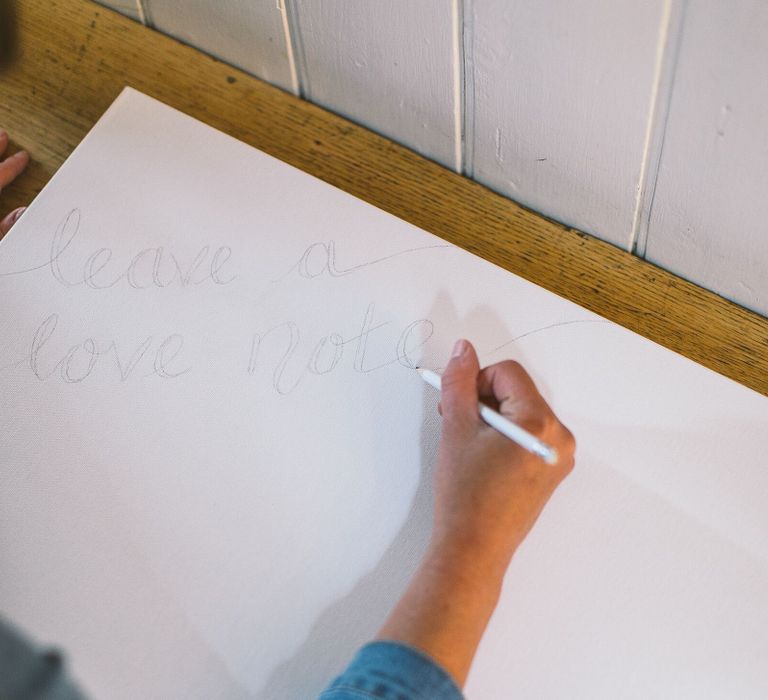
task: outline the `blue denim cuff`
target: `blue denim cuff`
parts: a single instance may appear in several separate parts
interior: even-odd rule
[[[463,694],[449,674],[424,653],[401,643],[386,641],[377,641],[368,644],[361,649],[343,674],[336,679],[320,696],[321,700],[463,700]]]

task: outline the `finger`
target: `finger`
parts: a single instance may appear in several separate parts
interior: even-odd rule
[[[0,128],[0,156],[1,158],[6,149],[8,145],[8,135],[6,131]]]
[[[533,380],[523,367],[518,362],[507,360],[484,368],[478,378],[478,389],[480,397],[484,400],[489,400],[498,405],[498,409],[503,415],[518,417],[527,417],[544,414],[551,414],[550,408],[538,390]]]
[[[443,417],[449,421],[464,422],[478,420],[478,397],[477,380],[480,369],[476,352],[471,343],[465,340],[459,340],[455,345],[449,362],[442,375],[441,382],[441,396],[440,400]]]
[[[29,161],[29,155],[24,151],[20,151],[0,162],[0,189],[4,188],[14,180],[26,167]]]
[[[11,212],[0,221],[0,236],[4,236],[18,220],[26,209],[26,207],[19,207]]]

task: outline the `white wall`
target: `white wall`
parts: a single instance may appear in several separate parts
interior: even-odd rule
[[[768,316],[768,88],[768,5],[760,0],[578,0],[389,0],[103,0],[106,4],[290,91],[355,120],[550,217],[599,237]]]
[[[761,0],[731,2],[712,0],[691,0],[687,13],[651,212],[645,254],[650,261],[695,281],[743,305],[768,315],[768,3]]]
[[[286,10],[274,1],[246,0],[231,2],[204,0],[143,0],[138,6],[144,21],[159,30],[195,46],[244,70],[287,90],[295,90],[296,81],[290,60]]]
[[[457,129],[461,125],[456,103],[461,93],[454,87],[454,66],[457,61],[451,0],[427,0],[388,2],[380,0],[294,0],[295,18],[293,40],[302,57],[299,66],[302,96],[411,147],[420,153],[452,169],[461,169],[460,150],[456,148]]]
[[[655,74],[655,58],[664,0],[580,0],[549,0],[545,2],[511,2],[507,0],[471,0],[472,49],[467,68],[473,73],[473,155],[468,171],[479,181],[529,207],[627,249],[631,246],[633,220]]]

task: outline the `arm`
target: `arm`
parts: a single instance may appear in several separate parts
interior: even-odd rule
[[[574,467],[575,440],[550,409],[523,368],[513,361],[500,362],[481,371],[475,350],[467,341],[459,341],[442,378],[441,411],[443,428],[435,475],[435,517],[430,545],[408,587],[379,632],[378,638],[422,653],[460,688],[464,683],[481,638],[499,598],[503,578],[513,554],[528,533],[555,488]],[[485,424],[479,417],[478,402],[482,400],[556,448],[561,459],[551,467]],[[441,695],[424,693],[413,697],[460,698],[458,690]],[[368,697],[339,694],[327,698]]]
[[[480,371],[476,353],[470,344],[460,340],[442,378],[441,412],[443,416],[443,430],[435,478],[435,521],[430,548],[409,586],[379,633],[380,637],[404,642],[428,653],[462,686],[465,682],[474,654],[497,602],[505,572],[514,553],[534,523],[552,492],[573,467],[575,444],[571,434],[554,415],[521,365],[506,361]],[[561,458],[553,468],[486,425],[479,417],[478,400],[494,405],[505,416],[556,447]]]

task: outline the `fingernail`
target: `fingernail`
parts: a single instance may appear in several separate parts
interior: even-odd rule
[[[466,352],[468,345],[467,341],[463,339],[459,339],[455,344],[453,348],[452,354],[451,358],[458,358],[462,356]]]
[[[14,154],[10,157],[22,157],[26,155],[26,151],[22,150],[20,151],[19,151]]]
[[[16,223],[26,209],[26,207],[22,207],[16,211],[13,216],[12,223]]]

